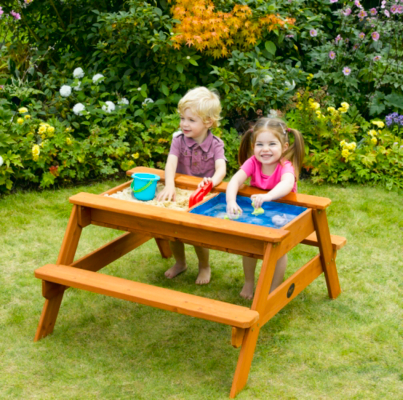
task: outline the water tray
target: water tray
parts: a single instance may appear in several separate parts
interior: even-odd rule
[[[243,212],[236,221],[239,222],[274,228],[280,228],[288,223],[304,212],[307,208],[282,203],[270,202],[263,203],[262,207],[264,211],[264,214],[256,215],[251,215],[254,210],[251,199],[249,197],[237,196],[237,204],[242,208]],[[224,193],[221,193],[189,211],[191,213],[223,219],[227,215],[226,210],[226,197]],[[276,215],[287,218],[280,224],[274,224],[272,218]]]

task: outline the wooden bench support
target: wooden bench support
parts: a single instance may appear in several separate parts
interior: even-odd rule
[[[245,333],[245,329],[240,328],[232,327],[231,338],[231,344],[234,348],[238,348],[241,347]]]
[[[95,272],[83,270],[68,266],[47,264],[35,271],[35,276],[42,280],[93,292],[142,304],[179,313],[241,328],[248,328],[258,321],[259,317],[258,312],[245,307],[175,291],[168,289],[131,281]]]

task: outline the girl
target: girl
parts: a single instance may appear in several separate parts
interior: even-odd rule
[[[270,192],[265,194],[252,195],[253,202],[256,209],[261,207],[262,203],[275,200],[297,190],[297,182],[304,155],[304,141],[299,131],[288,128],[282,120],[275,118],[260,118],[253,128],[245,133],[241,142],[238,157],[241,168],[232,178],[228,185],[226,193],[227,213],[231,217],[243,212],[236,202],[236,197],[239,187],[251,176],[251,185]],[[246,299],[252,299],[254,290],[254,277],[257,259],[243,257],[243,266],[245,277],[245,283],[240,295]],[[287,263],[287,255],[283,255],[277,262],[271,286],[270,292],[280,285],[283,279]],[[290,133],[294,136],[294,142],[290,147],[289,138]]]

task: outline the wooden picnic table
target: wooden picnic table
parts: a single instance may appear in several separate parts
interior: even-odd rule
[[[325,276],[329,297],[335,299],[341,292],[335,262],[337,251],[347,243],[343,237],[330,235],[326,213],[326,209],[330,204],[330,199],[293,193],[277,201],[307,208],[304,212],[280,229],[266,227],[225,220],[218,220],[211,217],[134,202],[124,201],[103,195],[115,193],[128,187],[130,181],[100,195],[80,193],[69,198],[73,207],[56,264],[49,264],[35,270],[35,276],[42,280],[42,292],[45,302],[34,341],[38,341],[53,332],[64,291],[70,287],[81,289],[232,326],[231,344],[241,349],[229,397],[234,398],[246,384],[260,330],[269,320],[323,272]],[[171,257],[169,241],[178,241],[211,249],[248,256],[263,260],[252,304],[250,308],[102,274],[97,271],[153,238],[163,258]],[[319,253],[269,294],[272,279],[277,260],[300,243],[320,248]],[[123,235],[78,260],[74,260],[82,229],[91,224],[126,231]],[[201,178],[176,174],[175,181],[177,188],[195,190]],[[126,172],[129,176],[136,172],[155,173],[165,180],[164,170],[139,167]],[[263,192],[258,189],[244,186],[238,195],[247,196]],[[227,184],[223,182],[213,189],[213,193],[225,192]]]

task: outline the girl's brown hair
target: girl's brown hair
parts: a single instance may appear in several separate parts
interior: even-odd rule
[[[293,144],[285,151],[283,153],[281,158],[291,161],[294,167],[296,180],[298,180],[305,152],[304,141],[300,132],[294,129],[288,128],[285,122],[278,118],[260,118],[256,123],[253,128],[249,129],[243,136],[241,142],[238,155],[239,164],[241,165],[249,158],[253,155],[253,150],[258,134],[264,131],[270,131],[280,142],[283,149],[285,144],[289,142],[289,134],[293,134],[294,138]]]

